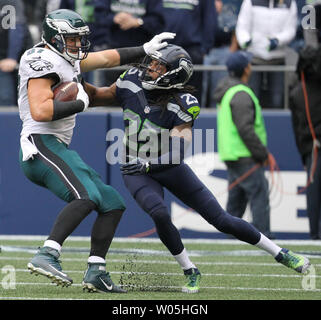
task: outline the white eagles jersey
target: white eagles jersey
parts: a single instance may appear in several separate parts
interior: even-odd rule
[[[38,122],[33,119],[30,112],[27,89],[29,79],[45,77],[46,76],[57,78],[57,83],[53,88],[63,82],[70,81],[79,81],[80,77],[80,61],[75,61],[74,67],[63,58],[51,50],[43,47],[35,47],[26,51],[21,58],[20,62],[19,73],[18,105],[20,117],[23,123],[22,127],[21,136],[27,137],[31,134],[52,134],[64,142],[69,145],[71,141],[75,124],[76,114],[59,120],[46,122]]]

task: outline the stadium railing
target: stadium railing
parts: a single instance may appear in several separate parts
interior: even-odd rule
[[[284,72],[284,107],[281,109],[289,109],[288,103],[289,93],[289,73],[293,73],[297,70],[295,65],[256,65],[252,67],[252,72]],[[198,72],[200,71],[204,72],[205,71],[226,71],[226,65],[194,65],[194,71]],[[119,66],[121,67],[116,67],[108,69],[109,70],[103,69],[98,69],[97,71],[119,70],[120,71],[128,69],[128,66]],[[1,109],[5,106],[1,106],[0,105]],[[10,106],[15,107],[17,106]],[[5,107],[11,107],[7,106]]]
[[[252,72],[284,72],[284,108],[282,109],[288,109],[289,87],[289,73],[293,73],[297,70],[295,65],[252,65]],[[198,72],[200,71],[204,72],[205,71],[226,71],[226,66],[224,65],[194,65],[194,71]],[[119,66],[121,67],[115,67],[107,70],[125,70],[129,67],[123,66]],[[105,69],[98,69],[99,71]]]

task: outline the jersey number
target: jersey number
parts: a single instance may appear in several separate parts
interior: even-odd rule
[[[161,127],[146,119],[142,122],[140,115],[134,112],[129,109],[124,109],[124,120],[129,122],[125,129],[125,133],[124,142],[127,147],[130,155],[134,157],[138,156],[143,158],[148,157],[152,154],[157,154],[160,149],[160,143],[159,139],[161,134],[165,134],[168,130]]]

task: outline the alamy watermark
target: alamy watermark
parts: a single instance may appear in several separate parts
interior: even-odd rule
[[[2,7],[0,11],[0,18],[1,28],[4,29],[16,29],[16,10],[14,6],[10,5],[6,5]]]
[[[316,11],[314,6],[312,5],[306,5],[302,7],[301,13],[304,14],[304,15],[301,21],[301,25],[303,29],[307,30],[312,29],[316,29]]]
[[[303,276],[301,284],[302,284],[302,288],[305,290],[309,290],[312,291],[316,289],[316,271],[314,266],[312,265],[311,265],[308,270],[307,272],[308,273]]]
[[[106,160],[109,165],[126,163],[130,159],[139,159],[148,162],[162,164],[179,164],[183,152],[183,159],[190,158],[193,154],[205,153],[214,154],[214,129],[195,129],[191,132],[188,128],[180,131],[180,136],[188,137],[185,139],[180,139],[171,135],[171,130],[159,128],[153,128],[149,127],[145,130],[138,131],[136,126],[128,126],[125,131],[115,128],[108,131],[106,135],[106,140],[109,144],[106,153]],[[207,160],[197,157],[197,165],[202,166],[206,166]]]
[[[10,265],[6,265],[1,268],[1,274],[0,278],[1,282],[1,287],[6,290],[11,289],[16,289],[16,271],[14,266]]]

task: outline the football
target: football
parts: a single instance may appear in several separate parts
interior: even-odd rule
[[[71,82],[64,82],[59,85],[53,90],[54,96],[54,100],[63,101],[69,101],[76,100],[76,98],[78,93],[78,89],[77,84],[76,82],[69,81]]]

